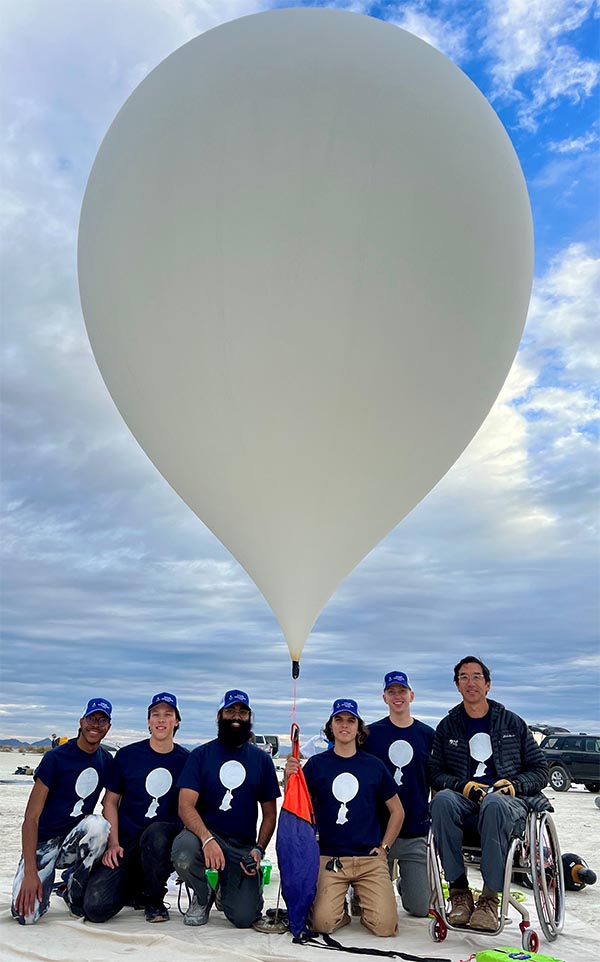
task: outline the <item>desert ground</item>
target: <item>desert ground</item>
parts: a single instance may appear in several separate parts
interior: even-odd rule
[[[62,899],[53,896],[49,911],[36,926],[20,927],[10,916],[11,881],[20,855],[20,824],[32,783],[31,777],[12,774],[18,765],[37,765],[40,756],[0,752],[0,810],[3,842],[0,858],[0,935],[3,962],[106,962],[139,956],[144,962],[256,962],[277,962],[281,960],[323,961],[321,948],[293,944],[289,933],[271,934],[236,930],[213,908],[208,925],[198,929],[184,926],[177,907],[178,890],[172,877],[167,898],[171,908],[171,921],[150,927],[141,914],[127,908],[109,922],[99,925],[71,918]],[[424,957],[462,962],[474,953],[494,947],[521,945],[516,916],[496,939],[451,931],[445,941],[436,945],[429,937],[427,920],[409,918],[399,906],[399,934],[396,938],[378,940],[368,934],[356,919],[339,933],[339,941],[345,945],[396,951]],[[565,930],[554,943],[545,942],[538,925],[532,893],[523,889],[533,925],[541,936],[539,952],[566,962],[598,962],[600,958],[600,882],[578,893],[567,892]],[[595,796],[576,785],[562,795],[548,788],[546,792],[555,808],[555,819],[562,850],[581,854],[600,876],[600,809],[595,804]],[[279,879],[273,842],[267,854],[274,866],[270,884],[265,887],[265,908],[277,905]],[[328,958],[348,958],[347,954],[329,952]]]

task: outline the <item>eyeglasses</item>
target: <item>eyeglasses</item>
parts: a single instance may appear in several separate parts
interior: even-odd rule
[[[224,708],[223,711],[223,716],[228,718],[239,717],[243,719],[248,719],[251,714],[250,710],[245,708]]]
[[[478,682],[484,681],[484,675],[479,672],[471,675],[466,674],[462,674],[462,673],[458,675],[458,681],[461,682],[473,681]]]
[[[100,715],[96,715],[88,716],[84,718],[85,723],[91,726],[102,727],[108,727],[110,721],[108,717],[102,714]]]

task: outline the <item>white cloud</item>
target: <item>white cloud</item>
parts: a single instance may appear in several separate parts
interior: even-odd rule
[[[518,114],[521,125],[530,130],[536,130],[543,109],[554,108],[563,98],[575,103],[589,97],[598,82],[600,67],[597,62],[585,59],[571,45],[562,42],[562,38],[580,27],[591,14],[595,5],[594,0],[490,0],[486,46],[493,58],[492,73],[495,97],[519,101]]]
[[[536,343],[525,352],[529,357],[533,348],[541,358],[546,355],[546,364],[554,363],[564,369],[563,379],[569,379],[577,385],[597,386],[598,374],[600,367],[600,339],[598,335],[598,305],[600,301],[600,258],[594,256],[586,245],[574,242],[554,257],[547,272],[536,284],[526,332]]]
[[[552,152],[560,154],[577,154],[585,152],[591,147],[597,144],[600,139],[596,128],[578,137],[568,138],[563,140],[549,143],[549,148]]]
[[[418,37],[443,53],[454,61],[460,61],[465,55],[467,51],[468,33],[466,27],[445,17],[437,17],[425,12],[419,4],[404,4],[389,20],[393,23]]]

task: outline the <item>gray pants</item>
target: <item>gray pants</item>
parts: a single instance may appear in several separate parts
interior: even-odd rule
[[[15,902],[22,885],[24,873],[24,862],[21,856],[13,884],[11,912],[20,924],[34,924],[48,910],[56,869],[72,868],[67,880],[66,900],[74,914],[83,916],[83,900],[90,873],[94,863],[104,854],[111,825],[100,815],[91,815],[85,817],[65,836],[58,836],[48,840],[40,845],[37,850],[37,870],[42,886],[42,898],[40,903],[36,898],[33,914],[22,916],[16,911]]]
[[[430,896],[427,868],[427,853],[426,840],[423,836],[416,838],[398,838],[391,847],[388,857],[389,869],[392,876],[394,859],[398,861],[399,886],[402,904],[406,912],[415,917],[428,917]]]
[[[503,891],[505,867],[511,834],[522,831],[529,810],[524,800],[496,793],[486,795],[479,806],[453,790],[446,789],[436,794],[431,803],[432,828],[446,878],[449,884],[459,878],[465,871],[462,849],[464,826],[477,828],[481,839],[481,873],[485,884],[494,892]]]
[[[263,904],[259,875],[249,876],[244,873],[239,862],[249,852],[249,847],[240,847],[227,842],[214,835],[225,856],[225,868],[219,872],[219,881],[222,908],[225,915],[232,924],[239,928],[248,928],[261,916]],[[205,873],[206,866],[200,841],[191,831],[185,829],[174,839],[172,851],[172,860],[178,874],[194,892],[200,905],[207,905],[209,898],[209,887]]]

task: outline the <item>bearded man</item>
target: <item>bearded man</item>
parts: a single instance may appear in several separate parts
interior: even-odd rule
[[[218,887],[220,905],[229,921],[238,928],[248,928],[261,917],[263,902],[260,883],[260,864],[276,825],[276,800],[281,795],[272,758],[250,742],[252,731],[252,712],[248,694],[238,689],[226,691],[217,713],[218,737],[191,752],[179,779],[179,814],[185,827],[173,843],[172,858],[176,871],[194,893],[184,919],[185,925],[206,925],[215,896],[206,879],[206,869],[216,870],[219,876]],[[257,838],[256,831],[260,804],[262,816]]]

